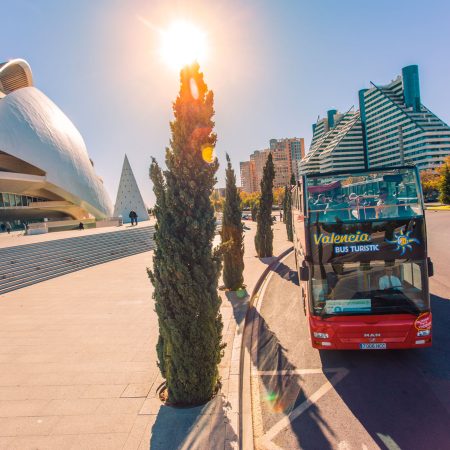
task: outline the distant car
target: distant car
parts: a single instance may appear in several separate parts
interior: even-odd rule
[[[424,202],[428,203],[429,202],[437,202],[439,199],[439,193],[438,191],[434,191],[424,195]]]
[[[251,220],[251,214],[242,214],[242,219],[245,220]]]

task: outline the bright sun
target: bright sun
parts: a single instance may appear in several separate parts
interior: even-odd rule
[[[185,65],[190,64],[195,61],[202,62],[206,55],[206,34],[188,22],[178,21],[170,25],[168,29],[162,32],[162,44],[161,53],[165,61],[173,68],[179,69]]]

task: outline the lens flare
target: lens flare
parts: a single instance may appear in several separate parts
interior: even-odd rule
[[[214,149],[212,146],[207,145],[202,148],[202,156],[203,160],[209,164],[211,164],[213,163],[215,158]]]
[[[192,97],[196,100],[199,98],[199,93],[197,84],[194,78],[190,78],[190,89]]]

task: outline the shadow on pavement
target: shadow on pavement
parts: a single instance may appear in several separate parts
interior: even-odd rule
[[[238,327],[242,323],[245,318],[247,311],[249,299],[250,298],[248,294],[244,296],[239,297],[236,291],[225,291],[225,295],[230,304],[231,304],[234,318]]]
[[[324,368],[345,367],[350,370],[349,375],[335,386],[336,392],[374,440],[381,448],[418,450],[427,448],[434,449],[448,448],[450,435],[450,300],[432,295],[433,327],[433,346],[427,349],[369,352],[347,351],[321,351],[320,356]]]
[[[266,321],[254,307],[250,312],[248,328],[252,329],[253,325],[257,328],[256,332],[259,337],[258,342],[258,349],[249,349],[253,363],[259,372],[263,371],[272,373],[259,375],[261,405],[265,434],[269,431],[272,426],[308,399],[301,386],[303,379],[301,375],[293,374],[281,374],[280,371],[293,371],[297,368],[291,363],[286,355],[286,349],[282,347],[276,335],[270,329]],[[296,419],[295,438],[298,442],[297,448],[308,449],[331,449],[332,445],[322,429],[326,429],[329,434],[334,435],[323,419],[319,410],[313,403],[302,415],[302,420]],[[274,441],[278,439],[273,436]]]
[[[214,449],[218,448],[227,450],[231,450],[237,448],[237,435],[228,422],[227,415],[228,406],[224,401],[222,396],[219,395],[205,405],[189,408],[177,408],[166,406],[161,406],[151,432],[150,450],[203,449]]]

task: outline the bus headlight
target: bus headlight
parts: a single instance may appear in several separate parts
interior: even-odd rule
[[[426,330],[421,330],[417,332],[417,336],[419,337],[420,336],[426,336],[430,335],[431,331],[430,329]]]
[[[325,339],[329,338],[329,335],[327,333],[315,332],[314,331],[313,336],[316,338]]]

